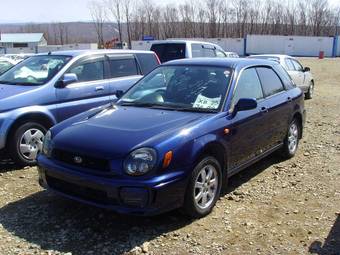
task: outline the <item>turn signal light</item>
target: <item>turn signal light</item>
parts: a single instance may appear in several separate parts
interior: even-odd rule
[[[170,164],[173,156],[173,152],[172,151],[168,151],[165,155],[164,157],[163,164],[163,168],[167,168]]]

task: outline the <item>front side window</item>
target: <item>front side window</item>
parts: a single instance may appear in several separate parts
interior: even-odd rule
[[[157,108],[163,108],[192,111],[211,111],[215,112],[220,110],[223,104],[228,86],[230,81],[231,74],[231,70],[227,68],[204,66],[163,66],[157,68],[141,80],[121,98],[118,104],[126,105],[141,106]]]
[[[136,62],[134,58],[118,59],[120,58],[112,58],[114,59],[110,59],[110,70],[111,78],[125,77],[126,76],[138,75],[138,72]]]
[[[72,73],[77,75],[79,83],[80,82],[84,82],[100,80],[104,79],[104,61],[102,60],[91,60],[83,62],[82,62],[70,68],[67,72],[68,73]]]
[[[232,103],[233,107],[241,98],[253,98],[258,100],[259,99],[263,98],[263,94],[260,81],[256,72],[255,68],[250,68],[243,71],[240,76],[233,96]]]
[[[278,76],[271,68],[267,67],[258,67],[260,68],[256,68],[258,74],[261,82],[264,94],[265,97],[273,95],[280,92],[284,90],[283,84]]]
[[[295,70],[300,72],[303,71],[303,68],[301,64],[297,61],[293,59],[291,60],[294,66]]]
[[[25,85],[29,85],[33,86],[38,85],[42,85],[46,83],[54,77],[72,58],[71,56],[44,55],[43,55],[39,56],[34,56],[29,58],[18,64],[5,73],[0,77],[0,84]]]

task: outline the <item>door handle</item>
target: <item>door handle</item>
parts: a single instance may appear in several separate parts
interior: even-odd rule
[[[262,113],[267,113],[268,112],[268,108],[266,107],[262,107],[261,110]]]
[[[104,89],[104,86],[99,86],[95,88],[95,90],[96,92],[101,91],[105,90]]]

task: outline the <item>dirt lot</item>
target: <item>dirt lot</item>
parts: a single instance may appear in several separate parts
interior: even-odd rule
[[[304,138],[301,142],[298,154],[294,159],[283,162],[278,158],[271,156],[230,179],[228,192],[222,196],[212,214],[203,219],[191,221],[176,212],[151,218],[144,218],[120,216],[108,211],[98,209],[69,201],[42,190],[38,185],[36,168],[17,169],[11,163],[3,162],[0,167],[0,254],[137,254],[141,253],[158,254],[306,254],[311,253],[323,255],[328,254],[340,254],[340,60],[301,59],[304,64],[311,67],[316,80],[316,90],[314,99],[307,101],[308,119],[306,124]]]

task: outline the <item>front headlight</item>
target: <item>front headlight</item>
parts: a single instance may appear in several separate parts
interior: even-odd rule
[[[144,175],[155,167],[157,154],[155,150],[151,148],[141,148],[131,152],[124,162],[124,169],[127,174],[135,176]]]
[[[51,157],[52,150],[52,146],[51,133],[49,130],[45,135],[43,143],[42,153],[46,156],[49,157]]]

